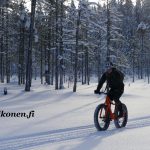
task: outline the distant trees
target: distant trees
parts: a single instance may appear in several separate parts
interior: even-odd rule
[[[31,0],[31,13],[28,9],[25,0],[4,0],[0,5],[0,83],[6,81],[8,84],[11,80],[11,77],[17,76],[19,85],[25,84],[25,91],[30,91],[32,84],[32,78],[36,80],[39,76],[42,84],[54,85],[56,90],[63,89],[65,84],[72,87],[75,93],[77,89],[77,83],[81,81],[81,84],[90,84],[91,77],[96,75],[98,80],[105,68],[105,63],[112,59],[117,66],[129,75],[131,74],[134,82],[136,77],[141,78],[147,78],[149,83],[149,72],[150,63],[149,58],[150,54],[149,49],[150,45],[149,40],[150,23],[149,16],[150,4],[149,0],[137,0],[135,6],[133,5],[131,0],[105,0],[105,4],[102,6],[96,3],[92,3],[87,0],[80,0],[77,7],[75,6],[75,2],[72,0],[69,5],[66,0],[40,0],[42,1]]]

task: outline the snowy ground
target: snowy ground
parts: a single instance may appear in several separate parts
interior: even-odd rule
[[[96,131],[93,121],[93,116],[96,106],[104,101],[104,96],[94,95],[93,92],[96,87],[94,83],[90,85],[79,86],[77,93],[72,93],[72,89],[66,89],[59,91],[54,91],[52,87],[46,86],[41,86],[35,82],[31,92],[25,93],[24,91],[24,87],[20,87],[14,84],[10,84],[8,90],[8,95],[2,95],[2,89],[5,85],[0,84],[0,110],[3,110],[7,112],[29,112],[34,109],[35,113],[35,117],[30,119],[22,118],[0,118],[0,150],[22,150],[20,149],[29,150],[100,150],[149,150],[150,148],[149,138],[150,132],[150,85],[143,81],[138,81],[135,83],[126,83],[125,92],[121,100],[127,105],[129,113],[129,118],[127,126],[121,129],[116,129],[112,121],[108,130],[103,132]]]

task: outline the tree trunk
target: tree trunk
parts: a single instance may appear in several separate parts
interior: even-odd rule
[[[140,67],[141,71],[141,75],[140,73],[141,76],[141,79],[143,79],[143,54],[144,46],[143,48],[144,44],[144,35],[142,33],[141,42],[141,58],[140,56],[141,62],[141,69]]]
[[[82,86],[84,83],[84,56],[82,52]],[[82,48],[83,49],[83,45]],[[82,50],[82,51],[83,51],[84,50]]]
[[[58,66],[59,68],[58,63],[58,58],[59,54],[58,49],[58,8],[59,10],[58,5],[58,0],[56,0],[56,11],[55,9],[56,17],[56,42],[55,40],[56,44],[55,57],[55,90],[58,90],[58,78],[59,72],[58,74],[59,69]]]
[[[133,81],[132,79],[133,83],[135,80],[134,76],[135,72],[135,62],[134,58],[135,60],[134,52],[134,48],[132,53],[133,53],[132,59],[133,61],[133,68],[132,66],[133,74]]]
[[[1,31],[2,33],[0,43],[1,41],[1,44],[0,49],[1,47],[0,52],[0,77],[1,83],[4,83],[4,16],[3,18],[4,14],[4,10],[2,7],[1,12],[2,19],[1,22]]]
[[[147,57],[147,72],[148,84],[150,83],[149,74],[149,70],[150,64],[149,57]],[[150,54],[147,55],[150,56]]]
[[[63,83],[63,77],[64,71],[63,66],[64,68],[63,54],[63,23],[62,25],[63,21],[63,12],[64,14],[63,9],[63,0],[61,2],[61,19],[60,17],[61,21],[60,34],[60,57],[61,55],[60,64],[60,82],[59,89],[63,89],[64,88]]]
[[[43,84],[43,48],[42,43],[43,45],[42,38],[40,44],[40,51],[41,53],[40,57],[41,55],[40,62],[40,72],[41,84]]]
[[[111,24],[110,15],[109,5],[109,1],[107,0],[107,54],[106,61],[110,61],[110,28]]]
[[[78,65],[78,49],[79,35],[79,28],[80,22],[81,10],[79,10],[78,13],[77,25],[76,30],[76,44],[75,55],[75,59],[74,72],[74,81],[73,92],[76,92],[77,86],[77,75],[78,67],[77,69]]]
[[[24,60],[24,48],[25,34],[25,30],[23,26],[21,24],[20,29],[20,39],[19,54],[19,58],[18,73],[18,84],[21,85],[19,84],[24,84],[25,82],[25,73],[24,69],[25,71]]]
[[[54,54],[54,49],[52,52],[52,58],[51,56],[52,61],[51,66],[52,71],[51,74],[51,85],[55,84],[54,83],[54,59],[55,55]]]
[[[10,83],[10,61],[9,50],[8,37],[9,39],[8,35],[8,31],[9,33],[8,28],[9,21],[8,14],[8,8],[5,9],[7,9],[6,20],[6,82],[9,83]]]
[[[33,38],[33,34],[34,20],[35,14],[36,0],[32,0],[31,3],[31,20],[30,29],[29,42],[29,46],[27,52],[27,57],[26,72],[26,80],[25,91],[30,91],[31,84],[32,72],[32,46]]]
[[[48,75],[47,84],[50,85],[50,75],[51,65],[50,61],[51,55],[51,38],[52,40],[51,33],[51,29],[50,27],[48,34],[48,61],[47,59],[48,63]],[[49,26],[51,26],[51,17],[49,14]]]

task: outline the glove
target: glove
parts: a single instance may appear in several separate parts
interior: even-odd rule
[[[101,94],[101,92],[97,90],[94,90],[94,94]]]

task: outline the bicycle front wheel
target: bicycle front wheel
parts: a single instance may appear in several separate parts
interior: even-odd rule
[[[109,115],[110,114],[106,113],[107,108],[106,110],[107,106],[104,104],[100,104],[100,106],[99,104],[95,110],[94,115],[94,122],[95,126],[98,131],[103,131],[108,129],[110,122]]]

